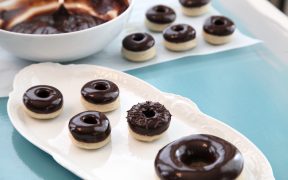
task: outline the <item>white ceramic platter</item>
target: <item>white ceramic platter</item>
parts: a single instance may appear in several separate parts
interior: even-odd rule
[[[215,135],[223,138],[231,142],[238,147],[244,156],[245,162],[245,173],[247,179],[264,180],[274,180],[273,173],[268,161],[260,151],[245,137],[230,127],[202,113],[193,102],[185,98],[175,95],[163,93],[145,82],[127,74],[106,68],[90,65],[63,65],[48,63],[29,66],[18,73],[14,81],[14,90],[10,94],[8,105],[8,113],[11,121],[18,132],[22,134],[25,138],[38,147],[48,153],[61,165],[77,175],[85,179],[94,179],[107,180],[111,179],[140,180],[146,180],[155,179],[154,163],[154,159],[158,151],[165,145],[172,141],[184,136],[196,133],[206,133]],[[116,83],[120,89],[121,107],[117,110],[107,114],[111,122],[112,130],[112,142],[108,145],[101,149],[90,151],[79,149],[72,144],[69,138],[68,122],[72,116],[85,110],[80,101],[80,90],[83,84],[89,81],[98,78],[102,78],[110,80]],[[173,115],[170,127],[162,139],[152,143],[145,143],[134,140],[129,134],[127,129],[126,112],[133,105],[147,100],[158,101],[163,104]],[[56,87],[64,94],[64,112],[57,118],[50,121],[41,121],[29,118],[23,111],[22,106],[22,95],[29,87],[41,84],[48,84]]]

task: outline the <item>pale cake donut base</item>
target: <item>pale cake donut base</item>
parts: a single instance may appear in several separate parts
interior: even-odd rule
[[[172,24],[172,23],[163,24],[159,24],[149,21],[151,20],[146,19],[145,22],[146,27],[150,30],[156,32],[161,32],[166,29],[166,28]]]
[[[224,36],[218,36],[209,34],[204,31],[203,32],[203,36],[205,40],[209,43],[214,45],[218,45],[225,44],[231,41],[232,41],[233,37],[233,34]]]
[[[128,125],[129,133],[137,140],[147,142],[151,142],[156,140],[162,137],[165,132],[162,133],[158,135],[150,136],[141,135],[137,133],[135,133]]]
[[[244,168],[243,171],[241,173],[235,180],[247,180],[250,179],[246,177],[244,172]]]
[[[23,107],[26,113],[31,117],[35,119],[44,120],[52,119],[55,118],[60,115],[63,109],[63,107],[55,112],[46,114],[41,114],[33,112],[24,106],[25,107]]]
[[[166,40],[164,40],[164,46],[168,49],[172,51],[178,51],[176,52],[185,51],[191,49],[197,46],[197,42],[196,37],[195,39],[182,43],[175,43],[169,42]]]
[[[116,109],[120,106],[120,98],[118,95],[117,99],[110,103],[106,104],[93,104],[87,101],[82,97],[81,96],[81,101],[84,107],[88,110],[92,110],[100,112],[108,112],[112,111]]]
[[[207,4],[200,7],[192,7],[190,8],[182,6],[182,10],[183,14],[185,14],[187,16],[199,16],[204,14],[208,12],[209,10],[211,5],[210,4],[210,3]]]
[[[80,148],[89,150],[98,149],[104,146],[110,142],[111,140],[111,135],[110,135],[104,140],[100,142],[94,143],[88,143],[77,141],[71,134],[70,132],[70,138],[75,145]]]
[[[142,62],[147,61],[155,57],[156,55],[156,49],[155,44],[154,46],[148,49],[148,50],[136,52],[128,50],[127,49],[123,47],[122,50],[122,54],[124,57],[125,58],[131,61],[138,62]]]

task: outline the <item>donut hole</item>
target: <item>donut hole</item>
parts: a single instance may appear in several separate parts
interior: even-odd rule
[[[85,116],[84,116],[81,118],[84,123],[91,124],[98,124],[98,122],[95,116],[91,115],[87,115]]]
[[[214,24],[218,26],[222,26],[226,24],[225,23],[223,20],[219,19],[218,19],[214,21]]]
[[[184,149],[181,154],[180,156],[180,160],[187,166],[193,168],[199,168],[207,166],[214,163],[217,159],[217,155],[215,152],[215,148],[211,147],[208,143],[201,143],[201,144],[189,146],[185,148]]]
[[[151,118],[155,116],[156,115],[155,111],[149,109],[147,110],[146,110],[142,112],[146,118]]]
[[[95,89],[98,90],[103,90],[101,91],[106,90],[108,89],[108,85],[105,83],[96,83],[94,86]]]
[[[166,8],[162,6],[157,6],[155,9],[156,12],[161,13],[165,13],[166,12]]]
[[[133,38],[132,36],[133,41],[134,41],[138,42],[143,40],[145,37],[145,35],[140,33],[136,33],[138,34],[134,34]]]
[[[175,25],[177,26],[173,26],[172,29],[174,31],[179,32],[184,30],[184,27],[180,25]]]
[[[46,89],[40,89],[35,92],[36,96],[42,98],[46,98],[50,96],[50,91]]]

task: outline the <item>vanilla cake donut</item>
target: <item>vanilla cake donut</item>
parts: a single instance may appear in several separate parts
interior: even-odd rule
[[[94,80],[87,83],[82,87],[81,92],[82,97],[81,98],[82,103],[87,110],[92,110],[102,112],[107,112],[112,111],[116,109],[120,106],[120,99],[119,94],[120,94],[118,86],[114,83],[108,80],[100,79],[96,80]]]
[[[193,180],[244,180],[245,175],[243,170],[244,166],[244,159],[240,151],[231,143],[221,138],[212,135],[204,134],[196,134],[184,137],[183,137],[163,147],[158,153],[155,159],[154,166],[158,177],[162,180],[170,179]]]
[[[156,5],[147,10],[146,14],[146,18],[145,23],[148,29],[152,31],[158,32],[162,32],[163,30],[169,26],[174,22],[176,18],[176,14],[174,10],[171,8],[167,6],[163,5]]]
[[[235,31],[236,28],[234,22],[228,18],[223,16],[210,16],[205,22],[203,28],[203,35],[205,40],[209,43],[215,45],[219,45],[224,44],[229,42],[233,39],[233,35]]]
[[[156,52],[155,41],[153,37],[150,34],[146,33],[134,33],[125,37],[122,42],[122,53],[123,57],[131,61],[138,62],[148,61],[156,56]]]
[[[38,119],[52,119],[58,116],[59,116],[62,111],[63,103],[63,96],[61,92],[56,88],[51,86],[45,85],[37,85],[39,86],[34,86],[30,88],[24,93],[23,97],[24,109],[27,114],[33,118]]]
[[[165,29],[163,33],[164,41],[164,46],[168,49],[172,51],[184,51],[189,50],[197,46],[196,36],[196,32],[194,28],[192,26],[185,24],[175,24],[177,25],[173,25]]]
[[[74,144],[79,147],[85,149],[97,149],[102,147],[109,143],[111,139],[111,129],[109,120],[105,115],[105,114],[100,112],[94,111],[88,111],[77,114],[70,119],[68,127],[71,134],[71,139]]]
[[[133,106],[128,112],[127,119],[129,132],[134,138],[140,141],[144,141],[149,142],[159,139],[163,134],[169,127],[171,119],[171,115],[169,111],[162,105],[160,104],[161,103],[148,101],[143,103],[137,103],[139,104]]]
[[[209,11],[210,5],[211,4],[210,1],[212,0],[179,0],[180,3],[182,7],[182,13],[188,16],[199,16],[203,14],[204,14]]]

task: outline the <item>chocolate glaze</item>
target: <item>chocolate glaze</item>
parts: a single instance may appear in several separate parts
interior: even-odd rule
[[[122,42],[123,47],[128,50],[137,52],[140,51],[144,51],[149,49],[155,45],[155,41],[153,37],[150,34],[146,33],[133,33],[135,34],[131,34],[125,37]]]
[[[186,7],[190,8],[188,7],[195,8],[200,7],[205,5],[209,3],[210,3],[211,0],[179,0],[180,4],[185,7]]]
[[[222,16],[212,16],[206,20],[203,27],[204,31],[209,34],[214,35],[221,36],[225,36],[230,35],[234,33],[235,29],[236,28],[234,23],[233,22],[233,21],[226,17]]]
[[[94,111],[87,111],[78,114],[71,118],[71,119],[68,126],[71,133],[74,138],[78,141],[88,143],[95,143],[100,142],[104,140],[110,135],[111,131],[110,123],[108,119],[105,115],[105,114],[100,112]]]
[[[62,108],[63,104],[63,97],[61,92],[57,89],[51,86],[43,85],[39,85],[30,88],[24,93],[23,98],[23,102],[26,108],[31,111],[35,113],[42,114],[49,114],[57,111]]]
[[[124,12],[128,8],[129,4],[127,0],[72,0],[65,0],[64,6],[63,4],[57,9],[41,12],[35,14],[24,21],[15,25],[11,27],[10,25],[16,17],[24,13],[28,9],[32,7],[36,7],[40,6],[44,4],[55,3],[55,1],[48,0],[42,1],[40,0],[36,2],[24,1],[19,2],[17,6],[13,9],[5,10],[0,11],[0,18],[3,22],[0,28],[3,29],[14,32],[30,34],[50,34],[65,33],[77,31],[93,27],[104,23],[114,18],[110,14],[106,14],[112,10],[116,10],[117,16]],[[93,11],[97,13],[97,16],[92,15],[88,12],[82,9],[76,8],[72,8],[66,9],[65,6],[66,2],[68,4],[78,3],[85,4],[89,7],[91,7]]]
[[[91,16],[92,15],[81,13],[73,14],[68,11],[64,6],[61,6],[57,11],[52,14],[48,13],[49,14],[45,13],[41,15],[36,15],[21,23],[17,24],[9,29],[9,31],[21,33],[32,34],[48,34],[65,33],[77,31],[82,30],[93,27],[106,22],[108,20],[106,20]]]
[[[87,83],[82,87],[81,92],[82,97],[87,101],[93,104],[106,104],[110,103],[114,101],[118,98],[119,94],[119,90],[118,86],[114,83],[110,81],[101,79],[97,79],[99,80],[94,80]]]
[[[176,18],[176,14],[174,10],[171,8],[167,6],[163,5],[158,5],[151,7],[146,13],[146,18],[150,21],[154,23],[161,24],[168,24],[174,22]]]
[[[171,115],[169,111],[162,105],[160,104],[161,103],[148,101],[143,103],[139,103],[135,105],[128,111],[127,120],[130,129],[139,134],[149,136],[159,135],[168,129],[171,119]]]
[[[243,157],[240,152],[235,146],[223,139],[210,135],[200,134],[198,135],[191,135],[177,140],[167,145],[159,151],[156,158],[154,163],[156,172],[160,179],[165,180],[176,179],[189,180],[193,179],[202,180],[232,180],[238,177],[243,170],[244,162]]]
[[[164,39],[169,42],[176,43],[181,43],[186,42],[192,40],[196,38],[196,33],[195,29],[191,26],[186,24],[176,24],[178,25],[173,25],[169,27],[165,30],[164,29],[163,35]]]

